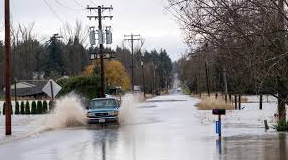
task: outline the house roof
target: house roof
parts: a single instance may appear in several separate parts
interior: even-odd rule
[[[39,94],[43,94],[42,88],[43,89],[44,85],[45,86],[48,81],[22,81],[16,84],[16,92],[17,96],[31,96]],[[14,87],[15,87],[13,84],[11,87],[11,95],[14,96],[15,94]]]

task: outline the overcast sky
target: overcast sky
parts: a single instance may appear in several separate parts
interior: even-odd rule
[[[165,9],[165,0],[46,0],[50,7],[46,4],[44,0],[11,0],[11,16],[13,23],[29,24],[35,22],[34,31],[40,39],[46,38],[47,40],[53,33],[58,33],[63,23],[69,23],[74,24],[77,19],[85,25],[96,25],[96,21],[90,22],[86,17],[90,13],[84,8],[88,5],[92,6],[99,5],[106,5],[108,6],[113,5],[114,10],[110,14],[115,17],[110,21],[107,20],[103,23],[107,25],[112,25],[114,37],[114,46],[119,45],[121,46],[125,34],[140,34],[145,40],[144,48],[148,50],[155,48],[158,50],[162,48],[166,49],[172,60],[178,59],[186,50],[186,45],[184,44],[178,24],[171,17]],[[4,23],[4,10],[3,8],[4,0],[1,0],[0,8],[1,6],[0,18],[1,16],[0,33],[1,39],[3,39],[4,29],[3,27]],[[108,15],[109,15],[109,12],[104,12]]]

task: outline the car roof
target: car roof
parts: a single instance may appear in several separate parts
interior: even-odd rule
[[[115,98],[96,98],[92,99],[92,101],[99,100],[118,100]]]

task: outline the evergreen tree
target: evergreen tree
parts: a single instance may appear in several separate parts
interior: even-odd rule
[[[24,101],[22,101],[20,107],[20,114],[25,114],[25,106]]]
[[[2,112],[4,116],[5,114],[6,102],[3,103]]]
[[[30,109],[30,104],[27,100],[25,107],[25,114],[28,114],[26,115],[31,114]]]
[[[47,113],[48,109],[47,102],[48,101],[44,100],[43,105],[43,113]]]
[[[37,114],[43,114],[43,110],[42,101],[37,101]]]
[[[64,45],[60,40],[57,39],[59,38],[58,35],[54,35],[50,38],[50,42],[48,46],[48,60],[46,63],[45,71],[47,76],[56,76],[63,75],[64,73],[64,67],[63,56],[62,58]]]
[[[37,114],[37,108],[35,100],[34,102],[33,100],[32,105],[31,114]]]
[[[20,108],[18,100],[15,105],[15,114],[18,114],[16,115],[20,114]]]
[[[53,110],[55,106],[54,107],[55,103],[55,102],[51,100],[49,102],[49,112],[53,111]]]

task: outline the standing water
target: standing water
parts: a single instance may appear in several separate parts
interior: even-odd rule
[[[84,106],[81,102],[81,100],[77,95],[73,94],[69,94],[57,100],[56,101],[55,107],[51,112],[51,113],[46,115],[40,122],[40,127],[35,131],[38,132],[42,132],[48,130],[59,129],[67,127],[71,127],[80,126],[86,125],[87,121],[86,112],[83,106]]]
[[[40,121],[40,127],[36,129],[35,133],[43,132],[48,130],[63,129],[61,128],[83,126],[87,125],[87,118],[86,113],[87,115],[86,109],[85,111],[84,106],[81,102],[81,100],[78,95],[72,94],[68,94],[68,95],[61,98],[57,100],[56,101],[55,107],[50,114],[45,115]],[[136,123],[136,116],[137,112],[136,111],[137,105],[139,102],[140,97],[141,96],[137,95],[128,94],[123,97],[119,113],[119,118],[121,126],[122,125],[127,125],[131,124]]]

